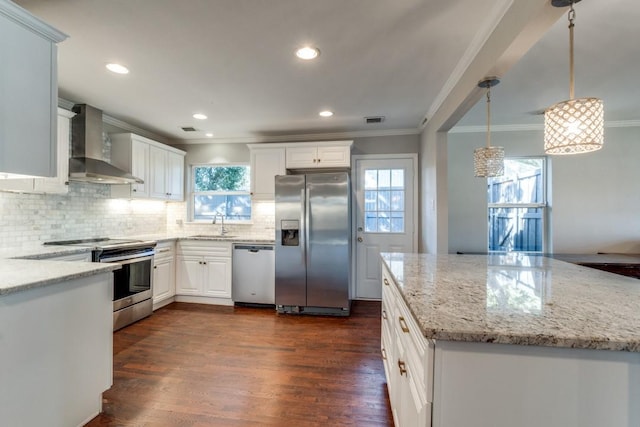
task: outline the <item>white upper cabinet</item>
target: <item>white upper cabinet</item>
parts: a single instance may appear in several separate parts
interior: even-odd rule
[[[110,134],[112,149],[111,161],[116,166],[130,172],[135,176],[144,180],[144,184],[120,185],[111,186],[111,197],[134,198],[148,198],[173,201],[182,201],[184,197],[184,160],[185,152],[132,133]]]
[[[47,177],[56,177],[57,157],[56,131],[57,125],[57,44],[68,37],[11,2],[1,0],[0,5],[0,118],[0,173]]]
[[[68,185],[70,142],[71,133],[70,130],[70,122],[75,113],[59,108],[58,107],[57,126],[57,173],[55,177],[51,178],[36,178],[34,181],[34,192],[63,194],[68,192]]]
[[[282,175],[286,174],[285,159],[285,147],[269,148],[264,146],[267,144],[249,144],[250,154],[251,191],[252,199],[273,199],[275,194],[274,179],[275,175]]]
[[[286,169],[292,169],[336,168],[350,168],[350,152],[353,141],[330,141],[328,142],[300,143],[287,144],[286,151]]]
[[[69,157],[70,135],[70,120],[75,114],[67,110],[58,108],[57,127],[57,173],[55,177],[47,178],[39,178],[25,177],[21,175],[15,176],[8,174],[0,174],[9,179],[0,179],[0,191],[7,191],[27,193],[36,193],[63,194],[68,192],[68,177]]]
[[[149,155],[150,163],[150,195],[152,198],[169,200],[182,201],[184,198],[184,153],[170,150],[167,146],[163,147],[151,146]]]

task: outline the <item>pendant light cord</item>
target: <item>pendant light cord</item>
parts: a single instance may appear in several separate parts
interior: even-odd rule
[[[574,99],[574,27],[575,11],[573,6],[575,2],[571,1],[571,7],[568,13],[569,26],[570,50],[569,73],[570,71],[569,82],[569,99]]]
[[[486,96],[487,100],[486,106],[487,104],[487,131],[486,136],[487,148],[490,148],[491,136],[490,123],[491,119],[490,106],[491,99],[490,101],[490,84],[487,88],[487,92]]]

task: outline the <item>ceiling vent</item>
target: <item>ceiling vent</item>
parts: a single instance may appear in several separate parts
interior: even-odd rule
[[[181,127],[182,130],[186,132],[196,132],[197,130],[196,128],[189,126],[185,126],[187,127]]]
[[[385,117],[383,116],[368,116],[370,117],[365,117],[365,121],[367,124],[371,124],[380,123],[384,121]]]

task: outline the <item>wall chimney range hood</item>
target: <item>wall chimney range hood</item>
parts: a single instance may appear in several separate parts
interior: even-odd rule
[[[77,104],[71,109],[77,115],[72,118],[72,144],[71,157],[69,161],[69,180],[106,184],[124,184],[145,183],[142,179],[136,177],[125,171],[118,168],[103,160],[103,130],[102,111],[94,107],[84,104]]]

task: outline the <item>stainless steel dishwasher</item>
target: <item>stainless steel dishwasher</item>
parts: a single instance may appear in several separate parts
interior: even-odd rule
[[[270,244],[234,244],[232,264],[233,264],[232,277],[232,298],[235,303],[275,305],[275,266],[274,245]]]

